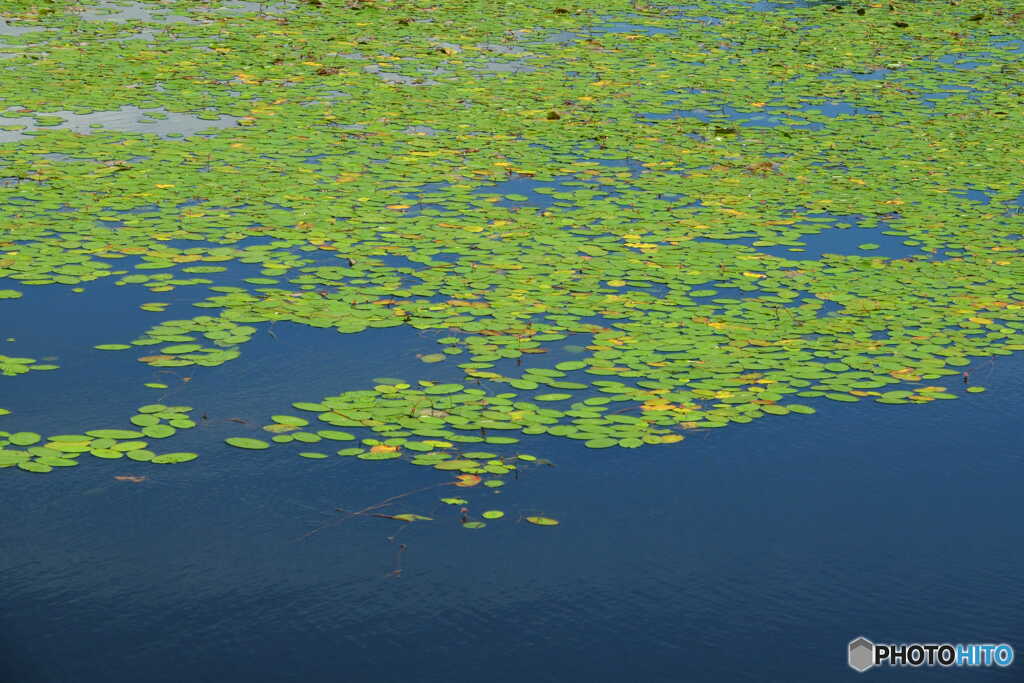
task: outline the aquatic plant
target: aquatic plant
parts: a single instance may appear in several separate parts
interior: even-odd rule
[[[690,431],[814,413],[819,401],[921,404],[981,391],[964,373],[976,359],[1024,350],[1020,151],[1024,146],[1021,16],[975,0],[951,6],[778,3],[758,12],[741,3],[698,1],[687,7],[619,2],[307,2],[235,11],[183,1],[87,5],[53,5],[1,0],[0,13],[18,32],[0,37],[0,69],[0,267],[0,313],[39,286],[66,286],[86,297],[100,280],[153,293],[137,337],[95,347],[158,368],[244,363],[244,345],[258,332],[284,321],[350,334],[400,325],[423,331],[422,376],[353,387],[319,398],[286,388],[297,414],[271,416],[264,438],[231,436],[226,443],[243,451],[294,448],[306,459],[400,460],[460,476],[458,486],[500,486],[505,476],[546,462],[516,451],[522,434],[575,439],[594,449],[680,443]],[[78,463],[80,454],[162,463],[191,461],[197,453],[150,451],[148,442],[194,426],[187,409],[152,404],[127,421],[137,427],[44,437],[16,430],[17,412],[0,421],[0,465],[35,472]],[[0,356],[0,375],[55,368],[30,358]],[[172,293],[204,314],[164,317]],[[457,366],[462,382],[438,382],[436,369]],[[529,515],[527,523],[554,526],[553,518]],[[423,521],[412,512],[391,519]]]

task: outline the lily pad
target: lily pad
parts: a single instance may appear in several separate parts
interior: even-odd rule
[[[156,425],[146,426],[141,430],[144,435],[151,438],[167,438],[174,435],[177,430],[169,425],[157,424]]]
[[[240,437],[230,437],[224,440],[227,444],[240,448],[254,450],[261,450],[269,448],[270,444],[264,441],[252,438]]]
[[[179,463],[191,461],[199,457],[198,453],[182,452],[174,452],[155,456],[150,461],[154,463],[162,464]]]
[[[143,436],[142,432],[130,430],[112,429],[87,430],[86,435],[97,438],[105,438],[121,440],[122,439],[137,439]]]
[[[32,432],[16,432],[9,435],[8,439],[11,444],[18,446],[30,446],[39,442],[42,438],[39,434]]]
[[[524,518],[532,524],[540,526],[554,526],[560,524],[556,519],[540,516],[529,516]]]

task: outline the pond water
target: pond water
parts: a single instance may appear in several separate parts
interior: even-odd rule
[[[497,680],[804,681],[853,679],[844,661],[845,642],[863,633],[877,640],[1022,640],[1017,576],[1024,557],[1017,520],[1024,511],[1017,487],[1024,460],[1011,425],[1024,391],[1020,358],[1000,358],[973,373],[992,390],[978,402],[940,402],[926,407],[846,406],[692,436],[686,447],[595,453],[571,444],[528,443],[530,451],[557,463],[478,503],[525,513],[538,509],[566,520],[553,532],[513,523],[464,534],[370,518],[336,524],[335,507],[356,509],[435,482],[428,471],[342,459],[295,468],[285,455],[211,453],[201,468],[169,468],[136,485],[112,479],[144,470],[111,461],[26,486],[3,484],[8,519],[1,532],[5,588],[3,673],[16,681],[181,681],[248,681],[274,671],[275,680],[363,680],[386,681]],[[262,340],[232,372],[194,386],[191,400],[216,399],[227,406],[211,420],[255,417],[275,408],[282,386],[298,382],[325,393],[381,373],[400,373],[416,361],[382,357],[374,349],[399,347],[389,330],[340,339],[295,328]],[[91,420],[80,400],[45,400],[26,394],[33,429]],[[68,326],[85,319],[112,335],[122,303],[114,300],[107,314],[49,302]],[[453,519],[429,491],[414,498],[422,511]],[[206,428],[216,436],[237,432],[221,421]],[[288,356],[280,347],[307,348],[312,342],[319,351]],[[74,375],[64,381],[87,389],[89,377]],[[960,680],[964,672],[935,672],[938,679]],[[898,672],[871,672],[881,680],[900,680]],[[997,680],[1015,680],[1011,672],[991,672]],[[91,392],[97,404],[111,401],[103,392]]]
[[[504,682],[807,682],[856,680],[845,651],[858,635],[880,642],[1024,643],[1023,433],[1024,355],[1012,344],[1019,307],[1020,192],[1018,166],[930,194],[920,180],[950,170],[951,133],[882,143],[869,168],[860,156],[876,118],[892,128],[896,106],[987,105],[992,91],[934,82],[874,99],[894,70],[853,54],[787,74],[812,90],[783,98],[780,72],[744,81],[732,61],[741,43],[705,41],[700,31],[733,30],[717,3],[582,13],[556,6],[531,15],[529,29],[449,32],[436,7],[391,13],[357,0],[346,5],[344,40],[325,50],[274,41],[316,3],[99,2],[73,11],[102,40],[180,30],[191,39],[129,54],[154,100],[80,101],[81,91],[4,93],[0,135],[0,430],[65,435],[119,425],[146,405],[195,407],[164,450],[201,452],[199,460],[169,466],[120,457],[113,445],[46,474],[7,466],[9,432],[0,432],[0,577],[0,683]],[[466,488],[431,463],[363,458],[460,413],[443,391],[375,430],[348,425],[352,444],[264,429],[271,414],[339,415],[314,401],[372,387],[384,397],[405,381],[420,388],[463,384],[491,400],[544,387],[503,404],[461,444],[411,449],[495,450],[519,465]],[[623,435],[671,389],[697,387],[689,410],[742,404],[703,364],[732,379],[734,356],[751,376],[790,386],[808,412],[680,422],[685,439],[654,444]],[[644,58],[617,72],[600,60],[648,40],[675,52],[665,64],[721,74],[666,81]],[[0,43],[18,74],[31,73],[21,35],[61,33],[11,9],[0,22]],[[1006,669],[874,670],[871,679],[1021,680],[1020,662]],[[571,417],[552,430],[503,431],[531,399]],[[995,52],[944,49],[927,68],[968,74]],[[415,60],[371,35],[416,24],[429,26]],[[225,328],[162,339],[153,326],[226,312]],[[241,355],[205,365],[174,362],[192,342]],[[739,3],[765,21],[818,3]],[[563,65],[567,91],[546,100],[538,76]],[[591,102],[610,89],[609,121],[636,126],[619,140]],[[955,368],[944,376],[899,367],[937,355]],[[922,405],[880,405],[887,389],[915,389]],[[269,450],[234,448],[225,439],[269,439],[285,435]],[[949,320],[889,315],[893,300]],[[371,438],[360,457],[314,457]],[[607,404],[612,443],[590,432]],[[39,43],[34,51],[75,57],[69,45]],[[773,344],[798,364],[752,355]],[[1014,120],[985,121],[1014,141]],[[460,99],[436,95],[469,77]],[[233,30],[260,26],[255,46]],[[764,40],[753,22],[745,28],[752,46]],[[627,99],[647,85],[653,101]],[[545,60],[573,49],[568,65]],[[756,73],[764,47],[749,47]],[[613,354],[639,337],[639,352]],[[951,305],[932,303],[949,286]],[[708,342],[688,347],[687,330]],[[230,61],[253,49],[252,64]],[[1017,36],[992,44],[1017,49]]]
[[[46,118],[57,117],[45,127],[68,130],[76,133],[85,134],[103,130],[153,133],[162,137],[171,137],[189,135],[220,128],[237,125],[238,117],[224,116],[215,116],[205,119],[196,115],[170,111],[161,107],[147,109],[125,106],[116,110],[79,114],[68,111],[47,112],[41,115]],[[38,120],[7,111],[0,119],[1,125],[21,127],[21,130],[0,130],[0,143],[23,140],[29,137],[32,132],[41,130]]]

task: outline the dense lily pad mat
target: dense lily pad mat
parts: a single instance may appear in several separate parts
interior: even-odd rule
[[[431,3],[316,0],[231,14],[197,2],[104,4],[146,20],[107,21],[91,6],[5,1],[0,12],[16,30],[3,37],[0,127],[20,135],[0,150],[0,308],[33,286],[66,286],[89,296],[89,283],[102,278],[153,292],[135,339],[113,339],[95,348],[157,367],[216,366],[240,358],[251,336],[285,321],[353,334],[372,328],[406,326],[422,331],[423,376],[339,389],[333,397],[304,396],[300,386],[280,389],[299,414],[273,415],[260,436],[231,436],[228,445],[257,452],[292,443],[305,458],[401,459],[494,486],[535,458],[515,451],[521,434],[572,437],[595,449],[681,442],[688,431],[814,411],[816,400],[922,403],[959,396],[973,358],[1024,350],[1024,271],[1020,257],[1023,125],[1022,15],[981,2],[789,6],[758,13],[742,4],[698,2],[686,8],[621,2]],[[147,444],[195,424],[173,407],[158,406],[130,418],[137,431],[48,437],[16,431],[17,412],[0,422],[0,465],[38,472],[75,463],[78,453],[169,463],[191,461],[193,452],[154,453]],[[62,117],[137,107],[155,127],[152,134],[95,127],[86,133],[68,130]],[[804,238],[852,228],[877,234],[851,250],[803,259]],[[218,126],[188,137],[174,132],[165,112],[197,116]],[[50,368],[32,359],[0,356],[3,375]],[[187,319],[163,314],[172,297],[202,310]],[[460,382],[440,382],[435,368],[460,376]],[[148,9],[188,19],[163,22]],[[894,240],[907,256],[885,256]]]

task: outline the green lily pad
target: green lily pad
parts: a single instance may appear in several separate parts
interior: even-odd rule
[[[146,426],[141,430],[144,435],[151,438],[167,438],[175,434],[177,430],[175,428],[168,425],[156,424],[157,425]]]
[[[540,516],[529,516],[524,518],[532,524],[540,526],[554,526],[560,524],[556,519]]]
[[[558,526],[558,520],[550,517],[543,517],[531,516],[524,518],[531,524],[536,524],[539,526]]]
[[[399,513],[401,514],[389,515],[390,519],[407,522],[424,521],[432,521],[433,518],[426,516],[410,513]]]
[[[124,453],[126,457],[134,461],[145,462],[151,461],[157,455],[153,452],[145,449],[139,449]]]
[[[273,421],[279,424],[298,426],[305,426],[309,424],[309,421],[300,417],[283,415],[270,416]]]
[[[150,461],[154,463],[162,464],[179,463],[191,461],[199,457],[198,453],[182,452],[174,452],[155,456]]]
[[[336,430],[319,430],[317,433],[321,438],[330,440],[341,441],[351,441],[356,439],[355,436],[347,432]]]
[[[106,438],[119,440],[124,439],[136,439],[143,436],[142,432],[130,430],[112,429],[87,430],[86,435],[97,438]]]
[[[42,438],[39,434],[32,432],[16,432],[9,435],[8,439],[11,444],[18,446],[30,446],[39,442]]]
[[[322,404],[309,402],[296,402],[291,405],[296,409],[314,412],[325,412],[329,410],[328,407]]]
[[[252,438],[240,437],[230,437],[224,440],[227,444],[240,448],[254,450],[260,450],[269,448],[270,444],[264,441]]]

